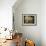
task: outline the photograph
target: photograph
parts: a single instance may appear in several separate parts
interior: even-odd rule
[[[36,25],[37,19],[37,18],[36,14],[23,14],[22,17],[22,24],[25,25]]]

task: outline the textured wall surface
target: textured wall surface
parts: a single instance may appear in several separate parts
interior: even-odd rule
[[[15,30],[18,30],[18,32],[22,32],[23,34],[24,39],[27,39],[25,38],[33,40],[35,42],[36,46],[41,46],[41,31],[40,26],[41,22],[40,24],[41,17],[40,13],[41,9],[41,1],[39,0],[23,0],[23,2],[21,2],[19,6],[18,5],[16,9],[14,6],[13,12],[14,14],[14,18]],[[35,26],[22,26],[22,14],[37,14],[37,25]],[[17,5],[13,5],[15,6]]]

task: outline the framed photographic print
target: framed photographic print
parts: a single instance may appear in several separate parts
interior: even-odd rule
[[[37,14],[22,14],[22,25],[28,26],[32,26],[37,24]]]

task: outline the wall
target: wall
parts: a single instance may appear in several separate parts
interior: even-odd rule
[[[46,0],[42,0],[41,3],[41,34],[42,46],[46,46]]]
[[[0,0],[0,27],[8,27],[6,28],[12,29],[12,7],[16,1],[17,0]]]
[[[36,46],[41,46],[41,12],[40,14],[41,10],[41,1],[39,0],[23,0],[23,1],[18,7],[13,9],[15,22],[14,21],[15,26],[15,30],[18,30],[18,32],[22,32],[23,34],[24,39],[27,39],[25,38],[33,40],[35,42]],[[35,26],[22,26],[22,14],[37,14],[37,25]],[[14,6],[16,6],[15,4]]]

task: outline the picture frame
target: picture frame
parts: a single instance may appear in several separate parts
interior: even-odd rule
[[[37,14],[22,14],[22,25],[25,26],[32,26],[37,25]]]

